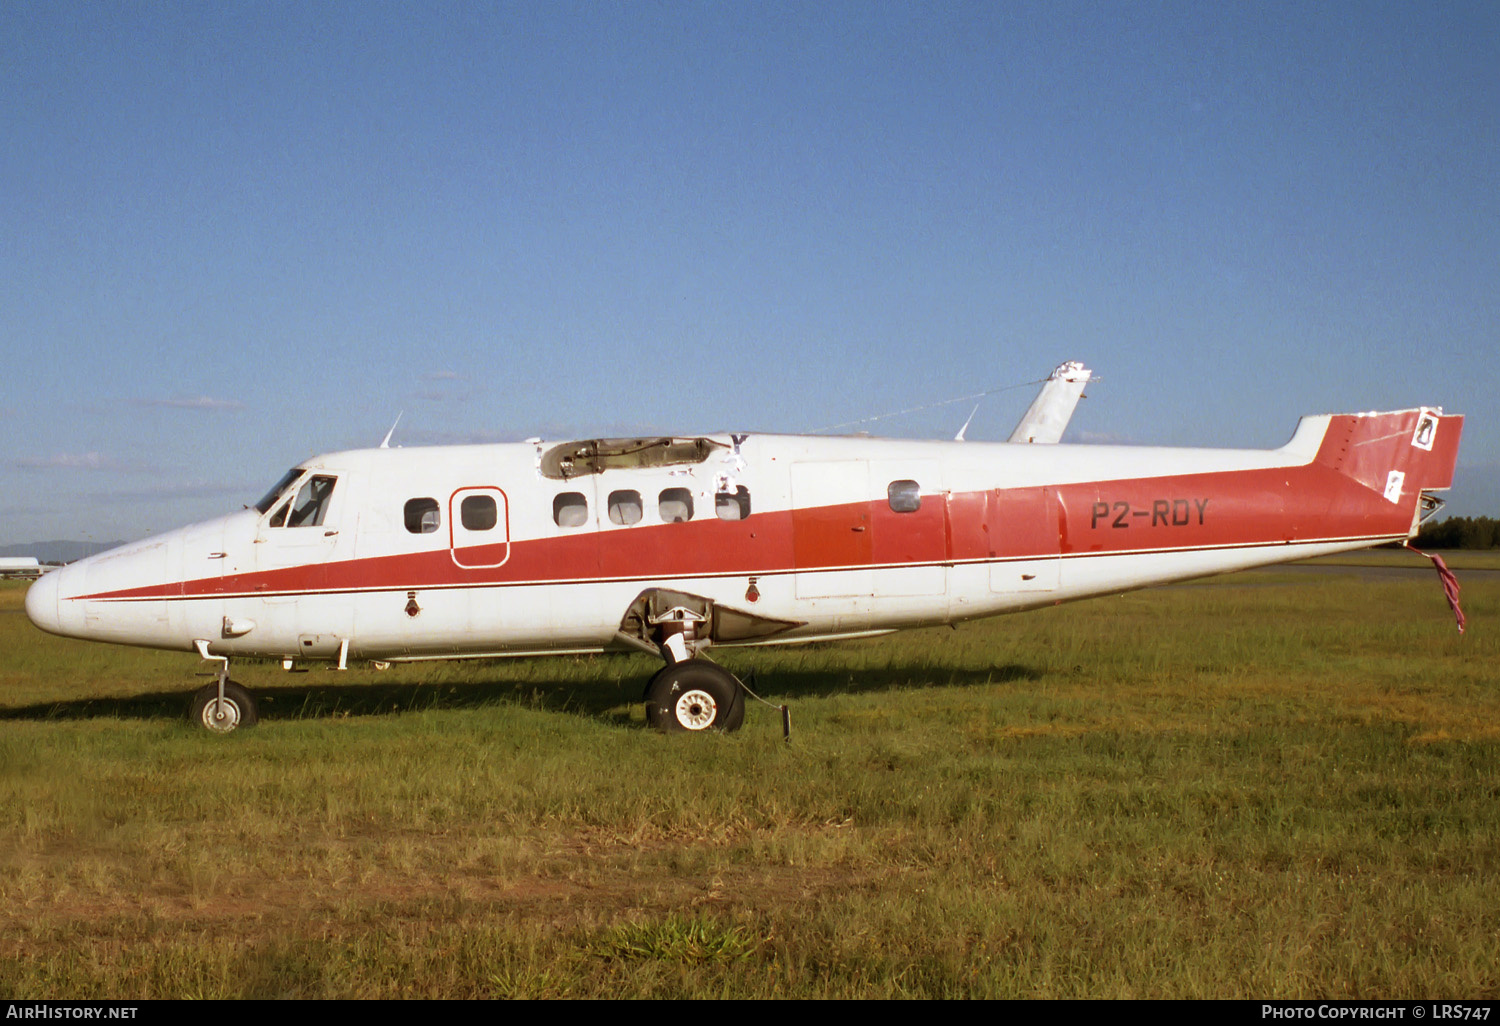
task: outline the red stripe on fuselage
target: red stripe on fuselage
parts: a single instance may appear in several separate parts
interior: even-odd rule
[[[80,596],[91,599],[193,598],[581,582],[598,580],[767,575],[798,571],[988,561],[1047,556],[1099,555],[1405,536],[1413,516],[1414,493],[1396,503],[1325,462],[1321,457],[1309,465],[1036,487],[924,496],[918,512],[896,514],[883,499],[802,510],[760,512],[741,522],[705,518],[685,523],[616,527],[512,541],[503,567],[459,567],[448,548],[247,572]],[[464,563],[487,563],[491,546],[464,550]]]

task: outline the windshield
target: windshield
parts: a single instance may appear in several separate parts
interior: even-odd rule
[[[264,513],[269,510],[276,500],[286,489],[292,483],[301,476],[304,471],[300,468],[292,468],[254,505],[259,512]]]

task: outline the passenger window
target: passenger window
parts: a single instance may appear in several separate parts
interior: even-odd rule
[[[659,496],[659,518],[664,523],[674,523],[690,521],[693,515],[693,502],[691,494],[687,488],[670,488],[662,491]]]
[[[471,531],[488,531],[495,527],[498,520],[497,505],[495,499],[488,495],[468,495],[460,503],[460,520],[465,529]]]
[[[631,525],[639,522],[643,516],[643,504],[639,492],[632,490],[621,490],[610,493],[608,501],[608,515],[611,522],[618,525]]]
[[[717,492],[715,498],[715,510],[719,519],[728,521],[745,520],[750,514],[750,496],[748,490],[745,486],[738,486],[734,492]]]
[[[314,476],[307,481],[298,492],[296,497],[290,504],[288,513],[285,507],[273,517],[272,526],[280,526],[277,519],[283,519],[286,527],[322,526],[336,479],[329,476]]]
[[[900,480],[891,482],[888,488],[888,499],[890,507],[895,513],[906,513],[918,511],[921,504],[920,489],[918,483],[913,480]]]
[[[587,498],[580,492],[569,492],[557,495],[554,500],[554,521],[559,527],[570,528],[585,526],[588,518]]]
[[[440,527],[440,505],[434,498],[415,498],[407,501],[404,507],[404,521],[407,532],[416,534],[435,533]]]

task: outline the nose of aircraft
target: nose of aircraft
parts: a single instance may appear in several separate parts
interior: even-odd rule
[[[61,576],[67,572],[66,568],[59,568],[45,574],[30,585],[25,598],[25,608],[27,615],[34,625],[44,631],[51,633],[61,633],[58,609],[58,600]]]

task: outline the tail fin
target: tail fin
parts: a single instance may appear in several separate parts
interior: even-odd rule
[[[1415,534],[1421,514],[1424,494],[1451,488],[1464,417],[1444,414],[1440,408],[1423,407],[1404,411],[1332,415],[1314,460],[1380,495],[1402,515],[1411,535]]]

